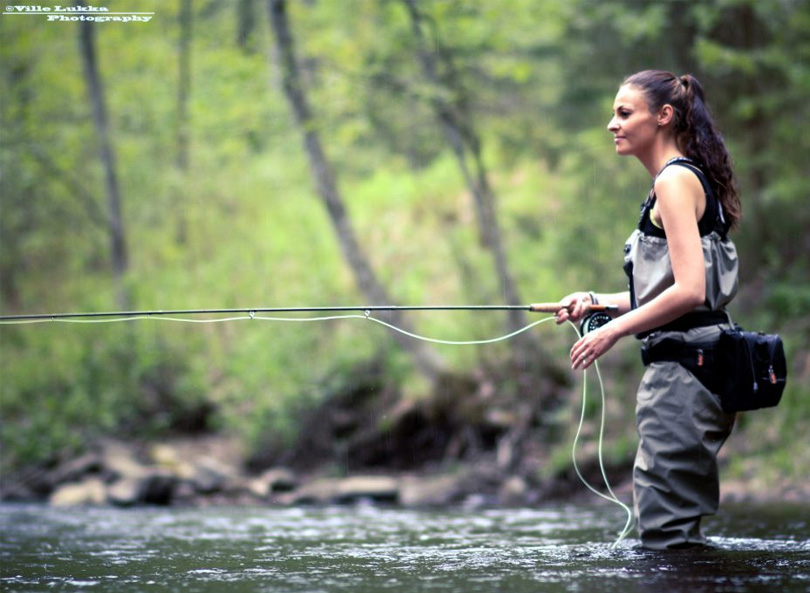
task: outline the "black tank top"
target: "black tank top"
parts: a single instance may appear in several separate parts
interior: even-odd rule
[[[723,216],[722,207],[715,196],[709,183],[704,173],[691,159],[684,157],[677,157],[667,162],[662,170],[671,165],[678,165],[690,169],[699,179],[706,197],[706,205],[704,213],[698,223],[699,232],[701,237],[709,235],[713,231],[717,231],[723,238],[727,234],[728,228]],[[638,228],[643,234],[662,238],[666,237],[664,229],[655,225],[652,221],[651,214],[656,202],[653,182],[653,187],[645,201],[642,205]]]

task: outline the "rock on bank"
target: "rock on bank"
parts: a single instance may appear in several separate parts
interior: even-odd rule
[[[418,507],[471,503],[506,504],[526,504],[536,501],[538,494],[523,477],[505,474],[487,462],[454,466],[450,469],[416,473],[370,474],[333,477],[320,472],[300,474],[286,468],[272,468],[258,475],[250,475],[242,470],[242,453],[232,440],[209,437],[146,445],[107,440],[99,443],[86,453],[47,469],[32,470],[4,480],[0,494],[5,501],[45,501],[54,506],[99,505],[129,506],[156,505],[268,504],[275,505],[315,505],[371,503]]]

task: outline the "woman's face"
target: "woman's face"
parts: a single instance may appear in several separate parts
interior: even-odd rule
[[[656,115],[651,113],[645,95],[638,87],[627,85],[620,87],[615,99],[613,109],[613,116],[607,128],[613,135],[617,154],[638,156],[642,154],[652,145],[658,126],[658,119]]]

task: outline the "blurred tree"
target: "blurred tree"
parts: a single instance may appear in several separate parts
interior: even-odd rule
[[[191,62],[192,56],[193,18],[192,0],[181,0],[178,22],[179,26],[178,57],[178,72],[176,130],[176,165],[180,178],[180,184],[183,189],[178,189],[179,197],[174,201],[177,220],[176,236],[178,244],[185,244],[187,240],[188,228],[184,196],[190,165],[190,125],[189,104],[192,80]]]
[[[192,54],[191,49],[193,30],[193,19],[192,0],[181,0],[178,22],[180,32],[178,46],[178,75],[176,131],[176,163],[179,170],[185,173],[189,167],[189,130],[190,126],[189,115],[189,99],[191,88],[191,64]]]
[[[313,177],[319,194],[327,210],[344,256],[353,272],[359,288],[372,305],[386,305],[392,303],[385,288],[378,280],[362,248],[351,223],[332,168],[327,158],[315,125],[315,117],[308,103],[294,50],[294,44],[287,13],[286,0],[268,0],[267,4],[275,41],[283,88],[301,132]],[[425,346],[423,341],[415,341],[396,331],[395,337],[403,349],[411,354],[419,370],[435,383],[442,371],[443,364],[437,354]],[[410,326],[400,311],[392,311],[391,322],[409,332]]]
[[[481,243],[491,253],[498,282],[507,305],[518,306],[523,304],[515,281],[509,267],[501,233],[493,191],[482,153],[482,143],[467,105],[466,93],[456,75],[450,51],[438,37],[438,29],[434,22],[430,28],[425,25],[426,18],[415,0],[403,0],[410,18],[412,32],[416,43],[416,51],[423,75],[433,89],[430,99],[436,118],[441,123],[446,139],[452,150],[468,189],[473,197]],[[512,342],[514,356],[520,368],[525,368],[528,362],[544,358],[538,356],[539,346],[531,333],[522,333]],[[514,309],[509,312],[509,325],[512,332],[528,325],[525,310]],[[425,31],[427,27],[433,34],[428,38]]]
[[[810,289],[810,271],[806,258],[810,248],[810,209],[806,205],[810,179],[796,171],[806,170],[810,161],[810,139],[801,132],[810,117],[810,3],[802,1],[770,2],[742,0],[734,3],[719,3],[694,13],[700,25],[699,36],[693,50],[712,92],[715,108],[733,145],[737,173],[741,183],[744,217],[740,242],[744,264],[743,279],[761,285],[760,296],[767,296],[768,288],[786,280],[801,291]]]
[[[254,40],[256,17],[256,0],[237,0],[236,5],[237,29],[237,46],[244,51],[250,52],[254,51]]]
[[[110,241],[112,266],[117,286],[118,306],[124,309],[130,308],[131,300],[123,281],[129,264],[124,226],[121,210],[121,193],[118,180],[115,153],[110,134],[103,84],[99,72],[95,43],[95,24],[87,20],[82,20],[79,27],[80,50],[88,94],[92,109],[93,121],[97,136],[100,159],[104,171],[108,210],[107,222]]]

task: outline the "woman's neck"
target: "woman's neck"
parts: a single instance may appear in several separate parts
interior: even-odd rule
[[[672,159],[685,156],[674,142],[663,143],[659,146],[652,149],[646,154],[638,157],[641,162],[648,171],[651,177],[655,178],[668,161]]]

